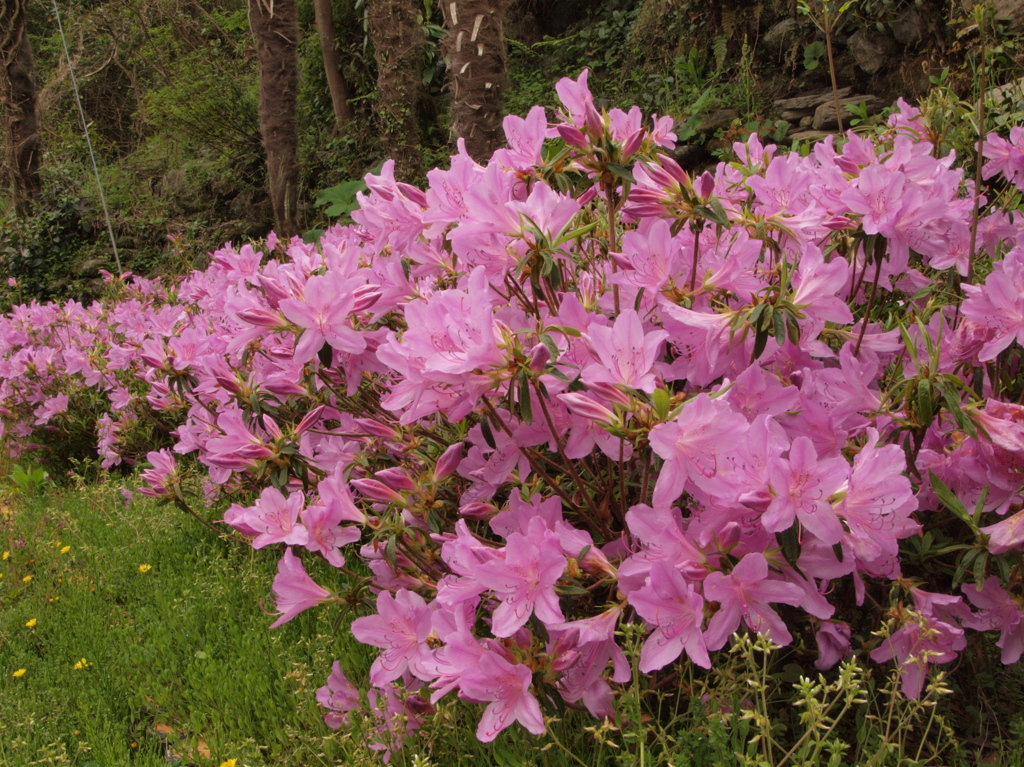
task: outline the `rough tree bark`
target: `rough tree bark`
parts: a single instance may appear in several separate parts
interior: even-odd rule
[[[441,0],[447,34],[443,43],[447,67],[447,87],[451,93],[451,131],[455,137],[465,139],[467,152],[479,162],[486,161],[503,142],[502,119],[506,81],[506,49],[503,22],[505,0]]]
[[[39,172],[40,144],[36,105],[36,89],[33,74],[32,51],[26,28],[26,0],[1,0],[0,5],[0,112],[5,118],[1,123],[6,141],[6,160],[12,185],[12,194],[16,214],[21,218],[30,215],[32,206],[42,190]]]
[[[425,40],[418,18],[420,6],[412,0],[367,0],[369,31],[378,69],[377,84],[379,95],[378,110],[385,146],[396,164],[396,177],[408,179],[421,171],[422,157],[419,146],[417,103],[422,81],[422,59]]]
[[[298,53],[299,33],[295,0],[249,0],[249,19],[256,43],[259,78],[259,112],[260,128],[266,153],[270,197],[278,236],[286,239],[299,233],[298,214],[298,187],[297,147],[298,143],[297,102],[299,80]]]
[[[353,119],[353,112],[348,100],[350,91],[348,84],[341,72],[341,62],[336,47],[336,38],[334,30],[331,0],[314,0],[315,19],[321,46],[323,63],[338,130],[343,129]]]

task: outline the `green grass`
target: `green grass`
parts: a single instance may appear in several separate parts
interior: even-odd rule
[[[176,509],[137,497],[127,508],[115,488],[105,486],[56,493],[37,500],[19,500],[0,518],[0,547],[9,554],[0,569],[0,764],[166,765],[169,752],[192,753],[198,763],[217,763],[235,757],[240,765],[321,765],[350,761],[351,744],[325,727],[313,696],[336,658],[358,676],[370,664],[367,651],[345,635],[332,636],[329,614],[312,610],[274,631],[259,604],[272,607],[269,590],[276,568],[276,555],[220,541]],[[208,746],[210,758],[195,751],[199,738]],[[313,572],[323,583],[331,583],[325,568]],[[75,669],[83,657],[90,666]]]

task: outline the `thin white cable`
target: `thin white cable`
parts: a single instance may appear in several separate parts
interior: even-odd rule
[[[70,77],[92,164],[104,215],[116,265],[119,274],[123,273],[110,218],[89,132],[88,124],[80,96],[57,4],[57,0],[53,0],[53,6],[66,60],[68,65]]]

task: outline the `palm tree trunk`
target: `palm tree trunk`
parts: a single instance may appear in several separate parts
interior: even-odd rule
[[[441,0],[447,34],[444,44],[447,67],[447,87],[452,96],[451,111],[451,131],[454,136],[465,140],[467,151],[476,161],[485,162],[503,142],[502,120],[506,82],[506,48],[503,23],[504,0]]]
[[[259,76],[259,112],[260,128],[266,153],[270,197],[278,235],[286,239],[299,233],[298,214],[298,179],[297,148],[298,142],[297,101],[299,78],[297,45],[299,41],[296,0],[249,0],[250,25],[255,37]]]

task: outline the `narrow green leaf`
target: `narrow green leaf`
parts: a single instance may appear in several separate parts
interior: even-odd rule
[[[518,388],[519,390],[519,402],[520,416],[523,421],[528,424],[532,424],[533,415],[529,380],[525,370],[521,370],[519,374]]]
[[[658,418],[663,421],[667,419],[671,403],[671,399],[669,393],[664,389],[658,388],[653,392],[652,399]]]
[[[929,477],[933,491],[939,499],[946,507],[963,521],[974,528],[974,521],[964,505],[940,479],[935,475],[933,471],[929,471]]]
[[[496,449],[496,442],[492,431],[490,425],[488,417],[482,417],[480,423],[482,435],[489,448]]]
[[[629,169],[619,164],[613,163],[609,163],[606,167],[608,171],[623,181],[627,181],[633,184],[637,183],[635,178]]]

